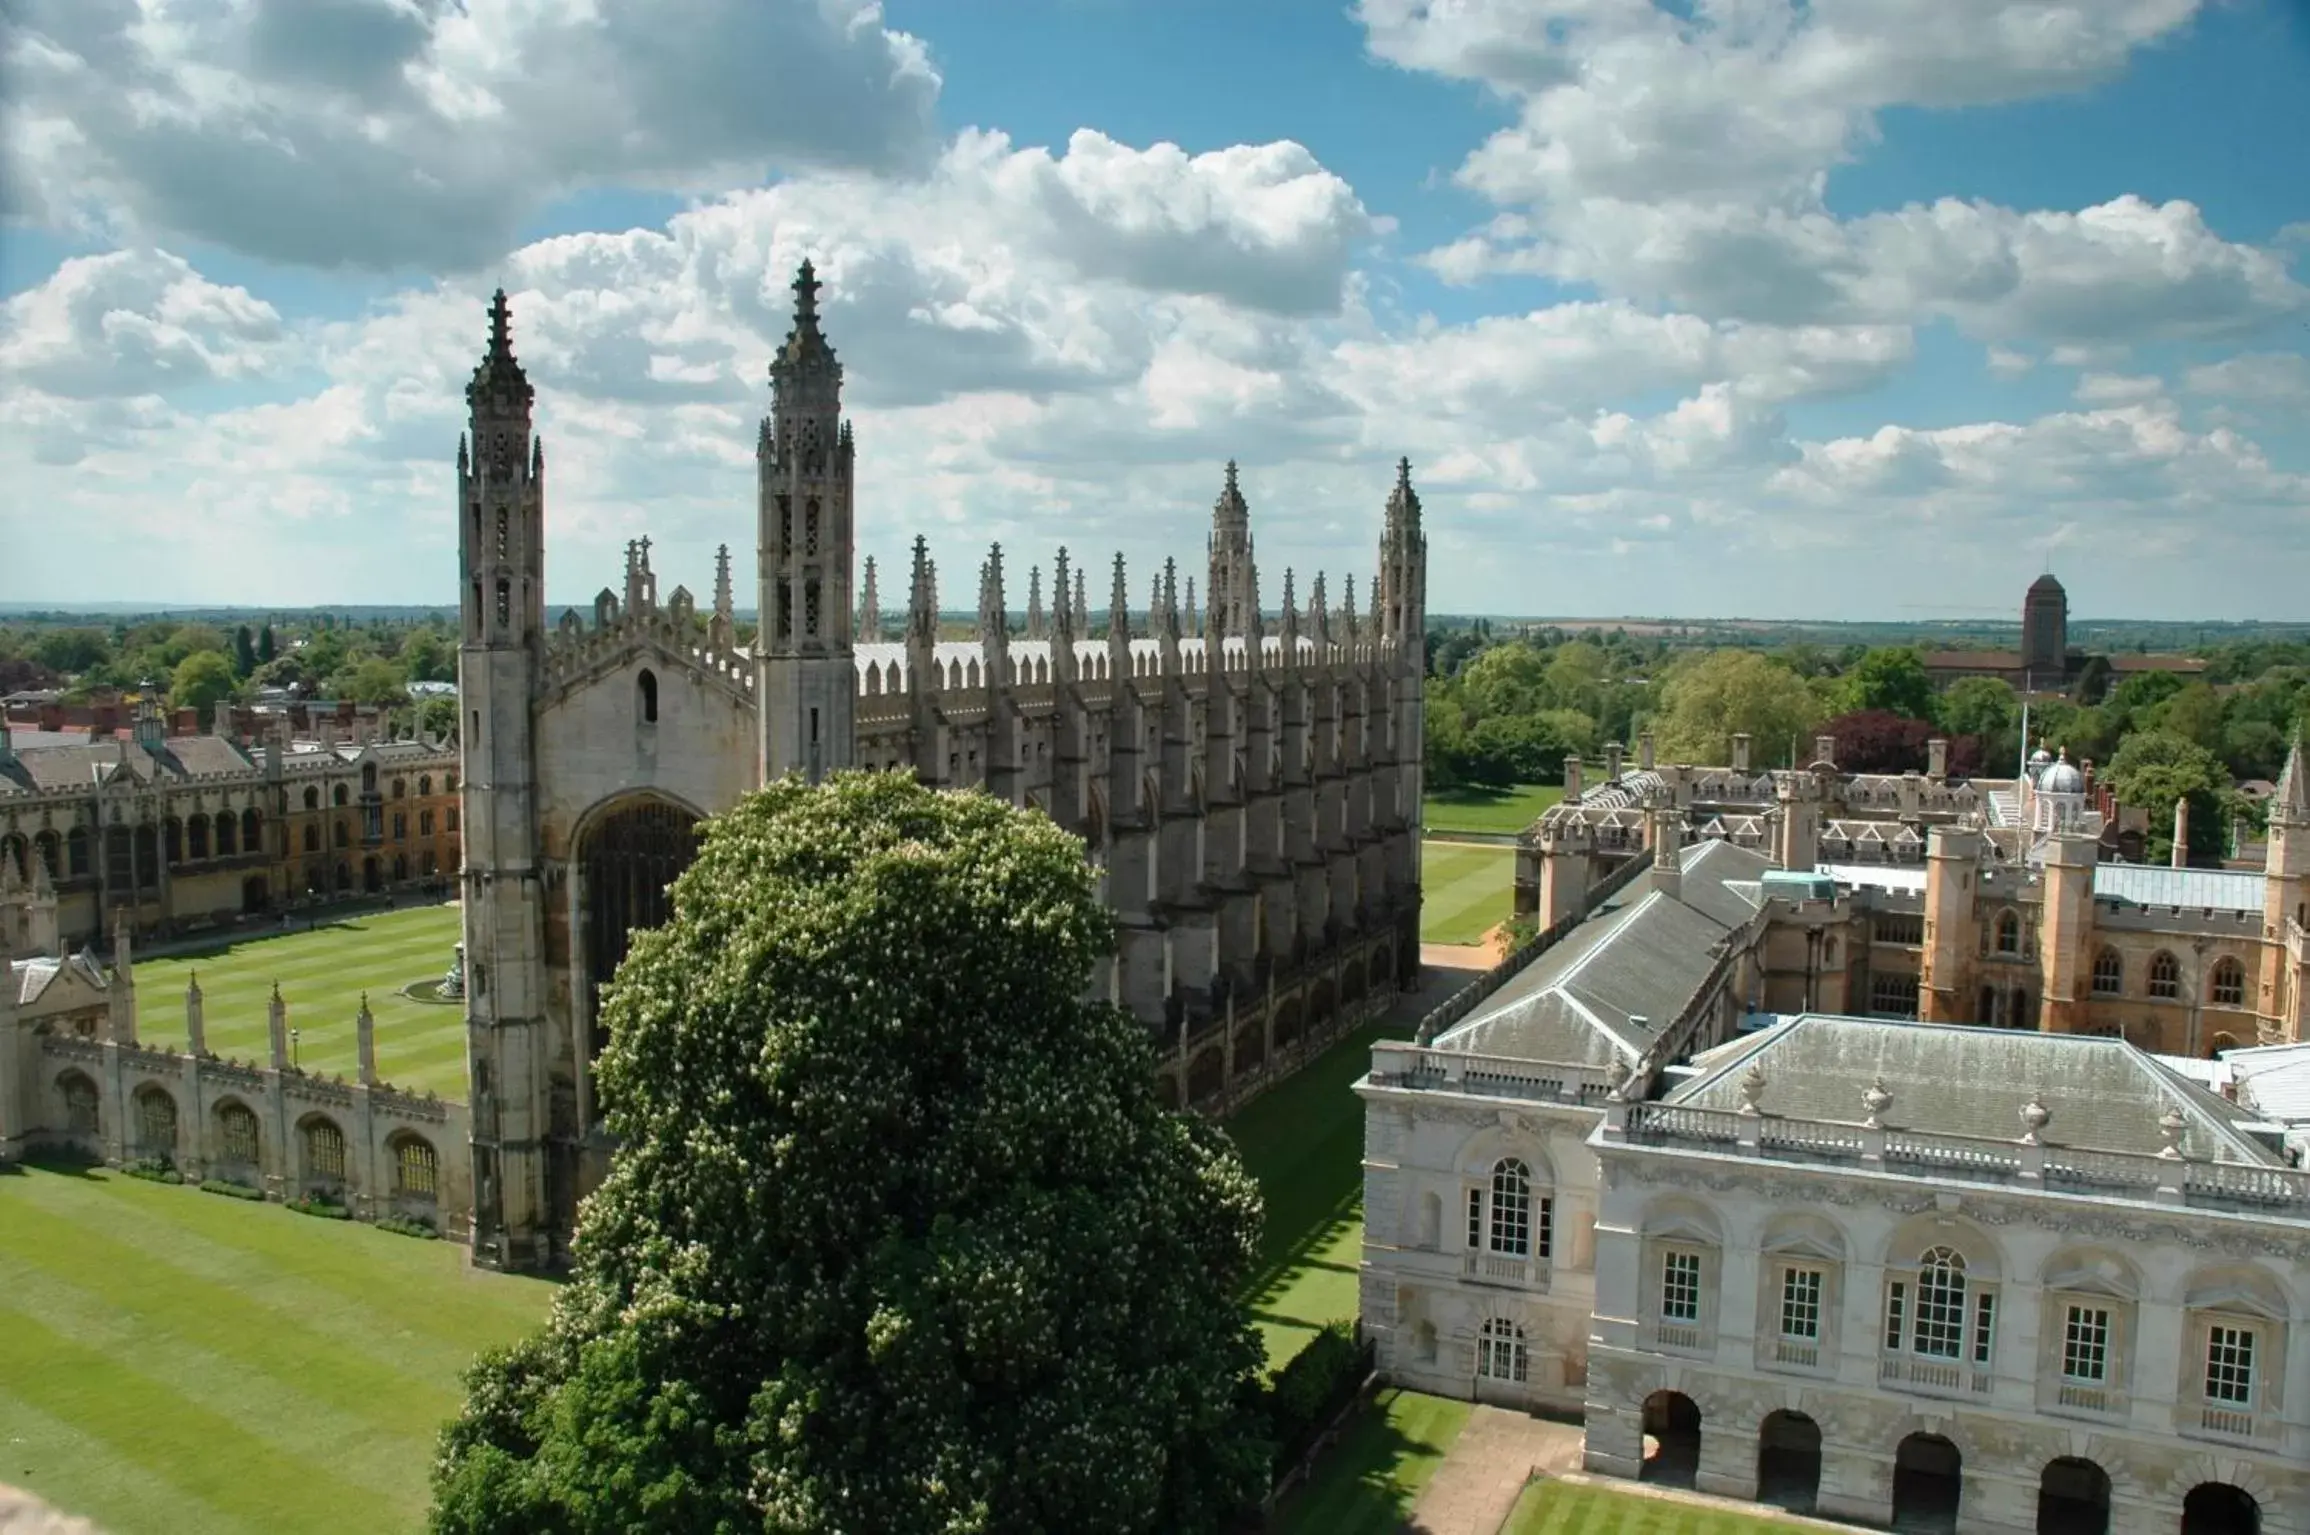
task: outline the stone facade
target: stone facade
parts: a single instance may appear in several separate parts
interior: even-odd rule
[[[1729,769],[1651,764],[1649,746],[1632,772],[1611,755],[1603,784],[1582,786],[1577,762],[1568,771],[1567,796],[1519,840],[1516,910],[1543,928],[1577,905],[1581,891],[1648,847],[1654,813],[1665,811],[1673,834],[1688,841],[1721,840],[1763,852],[1788,875],[1811,875],[1818,900],[1789,900],[1770,940],[1770,974],[1804,978],[1802,1006],[1882,1016],[2121,1036],[2155,1052],[2190,1055],[2310,1038],[2310,754],[2297,744],[2271,798],[2263,870],[2191,869],[2116,863],[2084,770],[2040,751],[2020,779],[1953,782],[1938,771],[1894,776],[1838,773],[1822,740],[1810,769],[1751,774],[1740,737]]]
[[[2294,1164],[2304,1125],[2286,1123],[2296,1047],[2242,1051],[2227,1064],[2151,1055],[2123,1039],[1828,1015],[1857,985],[1846,953],[1881,921],[1926,922],[1921,891],[1895,909],[1885,888],[1774,866],[1766,850],[1699,834],[1663,795],[1638,822],[1649,856],[1619,864],[1485,985],[1438,1012],[1412,1042],[1379,1044],[1358,1091],[1367,1104],[1361,1317],[1387,1379],[1417,1389],[1584,1417],[1589,1470],[1780,1501],[1842,1518],[1971,1532],[2183,1528],[2195,1534],[2310,1531],[2310,1177]]]
[[[646,539],[630,547],[623,587],[549,622],[543,597],[546,459],[533,427],[534,392],[513,355],[504,296],[493,305],[489,348],[467,391],[472,426],[459,458],[464,877],[477,1260],[517,1268],[555,1263],[609,1152],[590,1098],[598,987],[615,971],[631,930],[663,920],[666,883],[689,861],[695,824],[774,775],[872,768],[1032,806],[1083,838],[1120,925],[1120,955],[1098,984],[1148,1023],[1170,1101],[1213,1107],[1241,1099],[1414,978],[1418,960],[1425,539],[1407,462],[1387,499],[1368,612],[1358,613],[1352,577],[1337,608],[1318,574],[1305,597],[1286,571],[1279,614],[1263,608],[1248,507],[1232,464],[1213,514],[1201,621],[1168,561],[1137,616],[1120,556],[1096,632],[1083,567],[1057,552],[1047,614],[1037,569],[1022,627],[999,547],[978,566],[972,638],[941,637],[939,572],[918,538],[898,637],[887,639],[872,571],[855,569],[857,443],[841,411],[842,370],[818,325],[816,280],[806,264],[796,284],[794,327],[770,365],[774,406],[757,439],[757,640],[738,645],[727,550],[707,606],[680,587],[661,600]]]
[[[269,1011],[270,1060],[260,1063],[222,1059],[206,1049],[203,1001],[196,984],[186,995],[188,1050],[151,1049],[137,1039],[135,995],[125,920],[114,941],[119,966],[108,972],[80,964],[69,979],[100,997],[101,1025],[95,1038],[82,1026],[92,1009],[19,1002],[33,991],[24,972],[0,957],[0,1164],[34,1154],[64,1152],[112,1165],[163,1163],[191,1184],[213,1179],[239,1184],[272,1199],[326,1198],[366,1221],[389,1216],[425,1222],[453,1239],[466,1236],[471,1198],[465,1106],[393,1088],[376,1077],[372,1023],[365,1007],[356,1020],[360,1072],[352,1082],[305,1072],[293,1063],[287,1009],[276,991]]]
[[[255,740],[233,733],[230,718],[215,735],[168,735],[155,700],[141,702],[132,736],[74,744],[18,734],[0,720],[0,952],[14,958],[50,957],[103,938],[124,911],[139,938],[184,934],[270,912],[298,901],[386,891],[454,873],[461,861],[456,749],[429,742],[339,738],[331,731],[293,739],[280,721]]]

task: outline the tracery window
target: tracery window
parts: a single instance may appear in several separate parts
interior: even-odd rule
[[[1995,951],[2001,955],[2018,955],[2021,951],[2021,924],[2018,915],[2009,909],[1998,914],[1995,927]]]
[[[100,1113],[98,1092],[94,1082],[76,1072],[65,1078],[61,1085],[66,1114],[66,1125],[69,1133],[77,1135],[95,1135],[100,1131]]]
[[[2161,950],[2154,956],[2149,970],[2148,993],[2153,998],[2171,1000],[2179,997],[2179,963],[2170,952]]]
[[[138,1147],[142,1155],[173,1158],[177,1147],[177,1113],[174,1100],[164,1091],[151,1088],[137,1097]]]
[[[242,1105],[232,1104],[219,1109],[218,1116],[223,1161],[252,1164],[260,1161],[260,1137],[259,1122],[254,1112]]]
[[[2225,957],[2216,964],[2212,972],[2209,988],[2209,1000],[2214,1006],[2239,1007],[2244,1003],[2244,968],[2235,958]]]
[[[1493,1318],[1483,1322],[1478,1341],[1478,1375],[1521,1384],[1529,1378],[1528,1350],[1522,1328],[1507,1319]]]
[[[342,1132],[328,1120],[315,1120],[304,1127],[305,1168],[308,1179],[324,1181],[342,1181],[346,1175],[345,1141]]]
[[[412,1135],[400,1141],[395,1148],[395,1192],[401,1195],[428,1198],[436,1197],[438,1181],[438,1159],[433,1147],[422,1139]]]
[[[2092,991],[2098,995],[2119,995],[2123,990],[2123,958],[2115,948],[2105,947],[2096,956],[2092,976]]]

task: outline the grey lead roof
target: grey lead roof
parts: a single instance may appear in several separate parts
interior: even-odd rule
[[[2103,863],[2095,866],[2094,893],[2098,899],[2115,899],[2142,906],[2260,912],[2265,904],[2265,875],[2255,871],[2174,868],[2162,865]]]
[[[1709,1052],[1705,1071],[1669,1092],[1667,1101],[1711,1109],[1738,1110],[1751,1062],[1763,1071],[1762,1112],[1792,1119],[1858,1123],[1866,1117],[1863,1094],[1880,1078],[1893,1098],[1883,1117],[1887,1127],[2013,1142],[2023,1133],[2020,1111],[2034,1095],[2052,1114],[2040,1137],[2049,1146],[2154,1155],[2164,1144],[2158,1121],[2170,1103],[2188,1120],[2182,1144],[2185,1154],[2200,1159],[2275,1165],[2277,1160],[2233,1127],[2248,1116],[2122,1039],[1812,1014],[1798,1016],[1737,1047]]]
[[[1664,894],[1649,869],[1499,991],[1467,1019],[1436,1039],[1435,1048],[1537,1061],[1604,1065],[1616,1056],[1631,1061],[1675,1021],[1710,973],[1715,945],[1756,911],[1753,886],[1769,863],[1761,853],[1713,840],[1682,848],[1678,896]]]

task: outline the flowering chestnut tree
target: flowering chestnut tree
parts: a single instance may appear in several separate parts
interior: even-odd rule
[[[1086,990],[1113,933],[1078,842],[1045,820],[980,795],[937,794],[895,775],[773,784],[706,826],[697,862],[674,884],[670,922],[638,936],[604,999],[610,1039],[595,1076],[617,1150],[607,1181],[583,1205],[572,1272],[541,1334],[478,1362],[435,1464],[434,1529],[453,1532],[740,1531],[932,1535],[1222,1530],[1266,1487],[1257,1386],[1261,1349],[1238,1294],[1258,1241],[1260,1197],[1221,1131],[1158,1105],[1144,1028]]]

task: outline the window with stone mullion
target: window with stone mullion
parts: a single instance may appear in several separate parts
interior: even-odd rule
[[[2206,1358],[2204,1393],[2208,1401],[2239,1409],[2252,1407],[2254,1393],[2256,1334],[2251,1329],[2225,1324],[2214,1324],[2209,1328]]]
[[[1790,1268],[1783,1271],[1780,1316],[1780,1336],[1793,1340],[1816,1341],[1820,1338],[1824,1284],[1824,1275],[1820,1269]]]
[[[2111,1313],[2107,1308],[2075,1304],[2067,1306],[2063,1337],[2062,1377],[2072,1381],[2097,1384],[2108,1379],[2111,1336]]]

